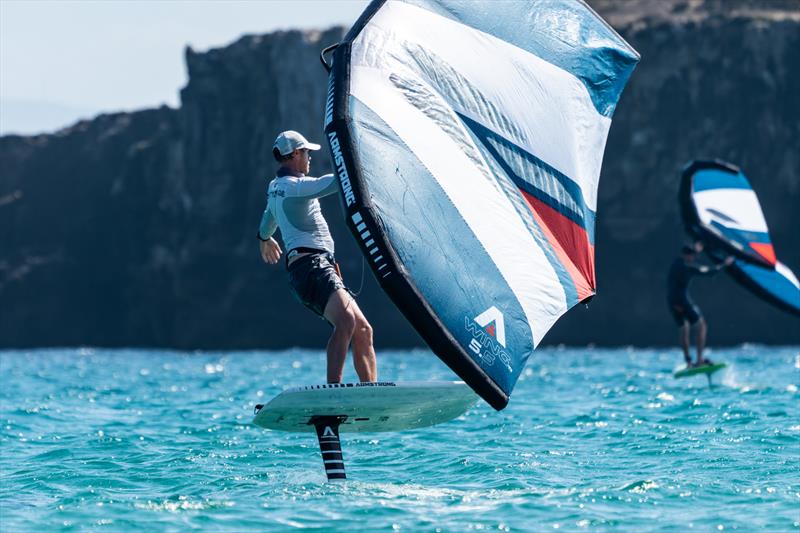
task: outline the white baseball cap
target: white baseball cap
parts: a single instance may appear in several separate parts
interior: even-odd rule
[[[292,130],[288,130],[279,134],[274,143],[273,148],[277,148],[281,155],[284,156],[288,155],[296,149],[318,150],[322,147],[318,144],[308,142],[307,139],[297,132]]]

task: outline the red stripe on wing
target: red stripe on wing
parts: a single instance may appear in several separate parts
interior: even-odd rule
[[[535,219],[540,226],[559,259],[569,274],[576,288],[578,298],[582,300],[595,294],[596,284],[594,261],[594,245],[589,242],[586,230],[551,207],[521,189],[520,191],[527,202]]]
[[[757,253],[765,259],[772,265],[774,266],[776,262],[776,255],[773,247],[771,243],[757,243],[751,242],[750,247],[754,249]]]

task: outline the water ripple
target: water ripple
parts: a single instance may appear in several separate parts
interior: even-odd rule
[[[0,510],[3,531],[110,529],[116,531],[208,529],[216,531],[311,529],[340,532],[354,529],[427,531],[648,528],[719,530],[787,529],[800,528],[800,426],[798,349],[750,346],[713,353],[731,365],[713,389],[703,379],[673,380],[671,374],[681,357],[676,350],[541,349],[525,371],[506,411],[498,413],[482,403],[457,420],[437,427],[395,434],[343,434],[343,447],[349,478],[345,483],[326,483],[313,435],[272,432],[251,426],[253,404],[269,399],[285,386],[318,381],[325,354],[307,351],[220,353],[85,349],[0,352]],[[450,371],[425,350],[380,354],[383,378],[408,380],[451,379]]]

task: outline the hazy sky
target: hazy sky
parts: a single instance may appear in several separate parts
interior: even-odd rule
[[[186,44],[199,51],[229,44],[242,35],[292,28],[327,28],[335,24],[350,26],[369,3],[365,0],[0,0],[0,134],[51,131],[105,111],[133,110],[165,104],[178,106],[178,90],[187,82],[183,53]]]

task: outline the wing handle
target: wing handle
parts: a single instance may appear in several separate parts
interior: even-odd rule
[[[330,73],[332,68],[332,63],[329,63],[326,59],[325,55],[331,53],[342,43],[336,43],[323,49],[320,54],[320,60],[328,73]]]

